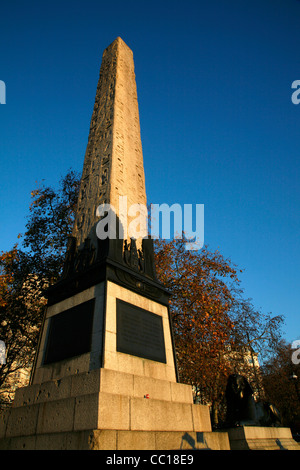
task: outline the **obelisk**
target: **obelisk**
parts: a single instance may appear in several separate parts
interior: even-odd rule
[[[97,236],[97,208],[102,204],[110,204],[115,208],[116,218],[120,216],[118,197],[126,195],[128,207],[134,204],[146,204],[145,184],[136,87],[132,51],[119,37],[104,51],[84,164],[74,230],[70,237],[62,279],[47,291],[48,302],[30,386],[17,390],[13,408],[0,418],[0,449],[101,449],[105,450],[154,449],[177,449],[188,447],[218,446],[228,447],[228,437],[220,433],[212,439],[209,407],[193,404],[192,387],[178,383],[178,378],[169,309],[169,294],[156,278],[154,266],[152,241],[148,237],[137,240],[120,236],[101,239]]]
[[[73,234],[76,239],[77,246],[82,245],[87,237],[95,235],[95,226],[97,222],[96,209],[101,204],[111,204],[116,210],[117,218],[119,214],[119,196],[126,196],[128,207],[134,204],[142,204],[146,206],[145,178],[144,173],[137,91],[134,68],[133,53],[119,36],[103,53],[102,62],[86,152]]]

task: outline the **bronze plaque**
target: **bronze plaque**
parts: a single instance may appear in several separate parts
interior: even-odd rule
[[[166,358],[164,336],[163,330],[162,317],[158,315],[123,301],[117,299],[117,351],[131,355],[163,363],[166,363]]]
[[[95,299],[92,299],[70,309],[64,311],[50,318],[50,323],[46,351],[43,363],[46,364],[57,362],[89,352],[91,348],[91,343],[93,319]]]

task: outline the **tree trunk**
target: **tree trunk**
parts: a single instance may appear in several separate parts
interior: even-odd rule
[[[212,425],[213,428],[218,428],[219,422],[219,404],[217,401],[213,401],[212,406],[212,411],[211,415]]]

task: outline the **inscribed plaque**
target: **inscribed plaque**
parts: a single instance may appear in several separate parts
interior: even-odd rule
[[[128,354],[163,363],[166,363],[166,358],[164,336],[163,330],[162,317],[158,315],[123,301],[117,299],[117,351]]]
[[[89,352],[91,347],[91,343],[93,319],[95,299],[92,299],[77,306],[62,312],[50,318],[50,324],[46,352],[44,360],[44,364],[53,363]]]

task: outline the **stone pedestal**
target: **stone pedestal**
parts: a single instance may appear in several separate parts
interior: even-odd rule
[[[70,295],[70,289],[63,289],[63,285],[69,286],[70,280],[64,281],[54,289],[53,297],[49,296],[49,303],[45,317],[35,366],[32,374],[31,385],[17,390],[12,409],[0,417],[0,449],[123,450],[222,449],[229,449],[228,433],[212,433],[209,410],[207,406],[193,404],[192,387],[178,383],[167,296],[158,284],[150,289],[145,288],[146,279],[140,280],[135,291],[116,283],[106,260],[106,277],[95,285]],[[76,344],[76,337],[79,343],[82,337],[83,345]],[[76,289],[81,285],[78,280]]]
[[[60,379],[65,376],[102,368],[176,382],[176,371],[171,329],[169,321],[168,298],[155,300],[145,296],[142,289],[136,292],[108,280],[99,283],[49,306],[47,311],[32,381],[33,384],[40,383],[53,379]],[[87,336],[88,351],[66,358],[72,352],[77,334],[69,340],[69,336],[74,335],[72,331],[76,309],[81,308],[79,320],[79,331],[77,343]],[[128,323],[118,324],[118,308],[119,302],[136,309],[138,318],[133,317],[129,316]],[[51,331],[57,336],[61,336],[62,345],[56,340],[56,350],[51,355],[61,348],[60,357],[55,358],[60,360],[47,362]],[[60,333],[58,326],[54,332],[51,326],[51,322],[60,317],[71,311],[70,320],[67,319],[66,328],[62,325]],[[155,355],[157,349],[160,345],[163,350],[164,358],[160,361],[147,359],[146,351]],[[161,342],[152,336],[156,331],[152,323],[152,315],[154,320],[160,322],[159,326],[162,338]],[[135,341],[132,346],[134,354],[130,351],[120,352],[124,346],[124,336],[126,332],[129,346]],[[144,328],[140,323],[138,317],[146,313],[151,316]],[[89,323],[88,332],[86,319],[92,301],[93,319]],[[140,357],[135,354],[139,353],[138,346],[140,346]],[[123,339],[120,347],[119,338]]]
[[[236,428],[229,429],[227,430],[230,442],[230,449],[233,450],[300,450],[300,444],[293,440],[290,428],[278,427],[241,426]]]
[[[130,450],[212,449],[230,449],[227,433],[212,433],[208,406],[193,405],[191,387],[179,383],[105,369],[101,369],[88,372],[51,380],[42,384],[36,384],[17,390],[13,408],[2,417],[0,427],[0,449],[15,449],[104,450]]]

